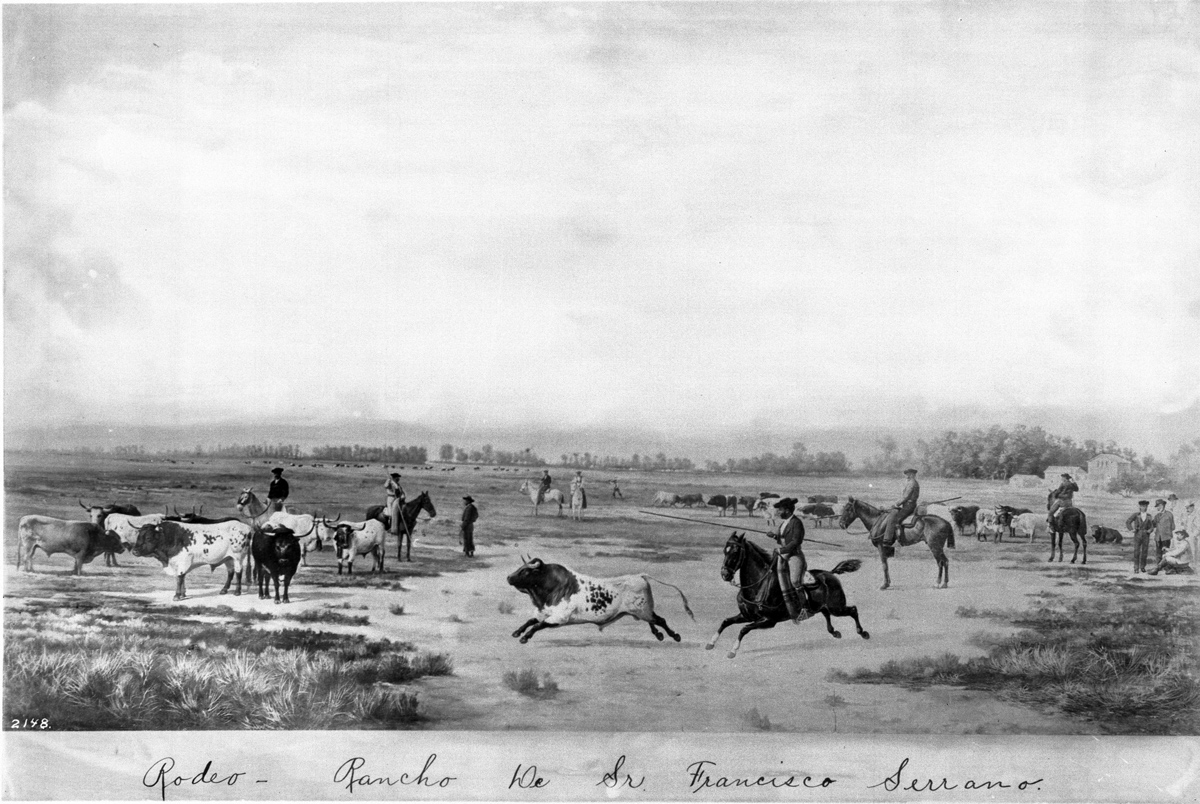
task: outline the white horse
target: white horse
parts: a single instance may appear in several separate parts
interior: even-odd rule
[[[286,506],[282,511],[271,512],[268,505],[260,501],[250,488],[244,488],[237,499],[236,508],[239,513],[249,517],[253,525],[272,524],[282,525],[292,530],[299,541],[302,553],[302,565],[307,566],[307,554],[311,549],[322,550],[323,545],[317,521],[311,514],[294,514],[287,512]]]
[[[586,500],[584,491],[582,485],[578,485],[572,484],[572,491],[570,505],[570,517],[574,520],[582,520]]]
[[[528,480],[524,480],[520,487],[520,491],[528,495],[533,505],[533,515],[538,516],[538,508],[540,504],[553,502],[558,504],[558,516],[562,517],[565,498],[560,490],[552,488],[539,496],[540,486]]]

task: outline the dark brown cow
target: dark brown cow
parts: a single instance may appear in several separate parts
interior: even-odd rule
[[[251,537],[251,551],[255,566],[254,572],[260,600],[270,598],[270,581],[274,582],[274,603],[281,604],[280,591],[280,578],[283,578],[282,603],[289,603],[289,593],[290,582],[301,562],[301,549],[298,540],[293,531],[283,525],[268,525],[264,527],[254,526]]]
[[[73,521],[37,515],[29,515],[21,518],[18,525],[17,570],[23,568],[28,572],[33,572],[32,561],[34,551],[39,547],[48,555],[65,552],[72,557],[75,563],[73,574],[82,575],[82,564],[91,562],[96,556],[110,552],[118,554],[124,551],[124,545],[115,533],[107,532],[93,522]]]

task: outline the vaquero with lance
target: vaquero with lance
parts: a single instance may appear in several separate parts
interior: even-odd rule
[[[803,522],[795,514],[797,498],[781,498],[773,506],[779,513],[778,532],[769,534],[780,544],[777,550],[776,571],[784,601],[792,621],[799,623],[813,615],[805,605],[807,595],[802,586],[807,570],[807,563],[802,548],[805,532]],[[769,586],[764,584],[764,590],[769,591]]]

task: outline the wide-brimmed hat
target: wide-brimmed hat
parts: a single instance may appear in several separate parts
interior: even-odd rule
[[[903,473],[907,475],[911,474],[913,475],[917,474],[917,470],[914,468],[907,468],[909,469],[905,469]]]
[[[396,472],[392,472],[391,474],[390,472],[390,477],[394,478],[398,478],[401,477],[400,473]]]
[[[474,502],[474,498],[469,495],[467,495],[462,498],[465,502],[469,503],[473,503]]]
[[[1189,501],[1185,506],[1185,508],[1191,508],[1195,507],[1196,503],[1193,501]]]
[[[1147,500],[1139,500],[1138,503],[1139,506],[1149,506],[1150,502]]]
[[[1068,473],[1063,473],[1062,472],[1061,477],[1069,479],[1072,479],[1072,476]]]
[[[787,508],[795,508],[798,502],[797,498],[782,498],[775,502],[773,507],[778,509]]]
[[[1160,498],[1155,500],[1154,505],[1157,507],[1166,507],[1166,501]]]
[[[282,474],[285,470],[281,467],[276,467],[271,470],[273,474]]]

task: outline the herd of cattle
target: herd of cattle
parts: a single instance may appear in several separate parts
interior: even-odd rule
[[[706,497],[698,493],[687,494],[659,491],[651,504],[657,507],[697,507],[716,508],[719,516],[731,515],[736,516],[740,508],[744,508],[750,517],[760,514],[768,519],[768,524],[774,520],[774,503],[781,495],[765,491],[756,496],[728,494],[717,494]],[[838,497],[834,495],[809,495],[807,499],[807,504],[800,507],[799,514],[803,517],[812,519],[818,527],[836,518],[839,512],[828,504],[838,504]]]
[[[329,541],[335,545],[339,575],[345,569],[352,574],[355,556],[371,556],[373,569],[382,570],[388,519],[378,506],[368,511],[368,518],[356,523],[282,511],[246,522],[236,517],[209,519],[195,513],[143,515],[134,505],[89,506],[78,502],[89,514],[88,521],[72,521],[37,515],[23,516],[18,523],[17,568],[31,571],[34,552],[39,548],[48,555],[64,553],[75,560],[74,575],[82,575],[82,565],[103,554],[107,566],[117,566],[116,555],[129,550],[134,556],[157,558],[167,574],[176,578],[175,601],[186,597],[185,576],[195,568],[225,566],[228,574],[220,594],[225,594],[236,580],[235,594],[240,594],[243,574],[250,583],[252,564],[260,599],[269,597],[268,583],[273,582],[275,603],[287,603],[289,584],[298,567],[307,564],[307,553]]]

